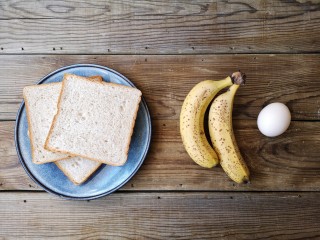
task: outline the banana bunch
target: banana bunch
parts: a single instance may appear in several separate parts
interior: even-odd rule
[[[198,164],[203,167],[210,168],[216,166],[219,162],[224,170],[231,179],[239,183],[245,183],[249,181],[249,171],[241,155],[234,136],[232,124],[232,113],[235,94],[240,85],[245,84],[245,75],[240,72],[234,72],[232,76],[218,81],[209,80],[203,81],[194,86],[185,99],[181,109],[180,120],[180,132],[184,146],[190,157]],[[211,102],[212,102],[209,112],[209,131],[213,149],[207,140],[204,130],[204,115]],[[226,87],[230,87],[228,91],[214,99],[215,95],[221,90]]]

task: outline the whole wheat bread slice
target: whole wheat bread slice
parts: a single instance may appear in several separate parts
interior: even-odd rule
[[[37,164],[55,161],[57,165],[69,178],[72,181],[76,184],[80,184],[86,180],[100,165],[99,163],[79,157],[71,157],[67,154],[55,153],[44,149],[44,143],[54,117],[57,111],[57,105],[62,85],[61,81],[60,83],[52,83],[25,87],[23,93],[26,106],[29,130],[28,133],[30,139],[32,155],[32,161]],[[95,76],[88,79],[102,82],[102,78],[99,76]]]
[[[89,159],[115,166],[122,166],[126,161],[128,156],[128,152],[134,125],[141,98],[141,93],[138,89],[117,84],[102,82],[96,82],[70,77],[64,79],[58,106],[58,112],[54,119],[44,147],[51,151],[55,151],[80,156]]]

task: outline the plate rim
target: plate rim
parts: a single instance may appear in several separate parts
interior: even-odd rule
[[[146,102],[143,96],[141,96],[141,102],[145,108],[148,122],[147,126],[149,131],[148,138],[145,150],[139,163],[132,173],[122,182],[117,186],[105,192],[92,196],[77,197],[66,195],[68,194],[62,194],[55,191],[46,186],[37,179],[31,172],[25,162],[22,156],[21,151],[19,144],[18,137],[18,133],[19,123],[21,119],[21,113],[25,106],[24,99],[21,103],[16,116],[14,132],[14,136],[15,146],[19,161],[22,166],[29,177],[38,185],[44,190],[49,193],[59,197],[63,199],[70,200],[91,200],[100,198],[111,194],[119,189],[123,186],[135,175],[142,165],[149,151],[151,142],[152,130],[151,118],[149,110]],[[95,64],[87,64],[83,63],[81,64],[75,64],[62,67],[46,75],[39,80],[36,84],[37,85],[41,84],[48,78],[62,71],[78,67],[90,67],[102,69],[113,73],[117,75],[125,81],[131,86],[137,88],[128,78],[116,71],[107,67],[101,65]]]

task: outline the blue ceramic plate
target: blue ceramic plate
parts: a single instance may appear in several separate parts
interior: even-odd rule
[[[103,165],[83,184],[79,186],[74,185],[59,169],[54,163],[49,163],[38,165],[32,163],[30,143],[27,133],[28,129],[25,106],[23,101],[17,115],[15,133],[15,139],[16,149],[21,163],[28,175],[40,186],[46,191],[67,199],[74,199],[85,200],[98,198],[109,194],[115,191],[128,182],[137,171],[142,164],[149,148],[151,137],[151,121],[148,109],[145,101],[142,97],[131,141],[128,159],[125,165],[118,167]],[[103,77],[104,81],[135,87],[127,78],[115,71],[103,66],[87,64],[79,64],[68,66],[57,70],[44,77],[38,84],[62,81],[64,73],[71,73],[83,76],[88,76],[99,75]]]

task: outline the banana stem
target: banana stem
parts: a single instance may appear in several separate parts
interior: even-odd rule
[[[228,77],[224,79],[216,82],[217,85],[219,89],[222,89],[231,85],[232,82],[233,84],[233,79],[232,81],[231,77]]]
[[[231,77],[233,84],[242,85],[244,85],[246,81],[246,77],[245,73],[243,73],[239,70],[238,72],[234,72],[231,76]]]

